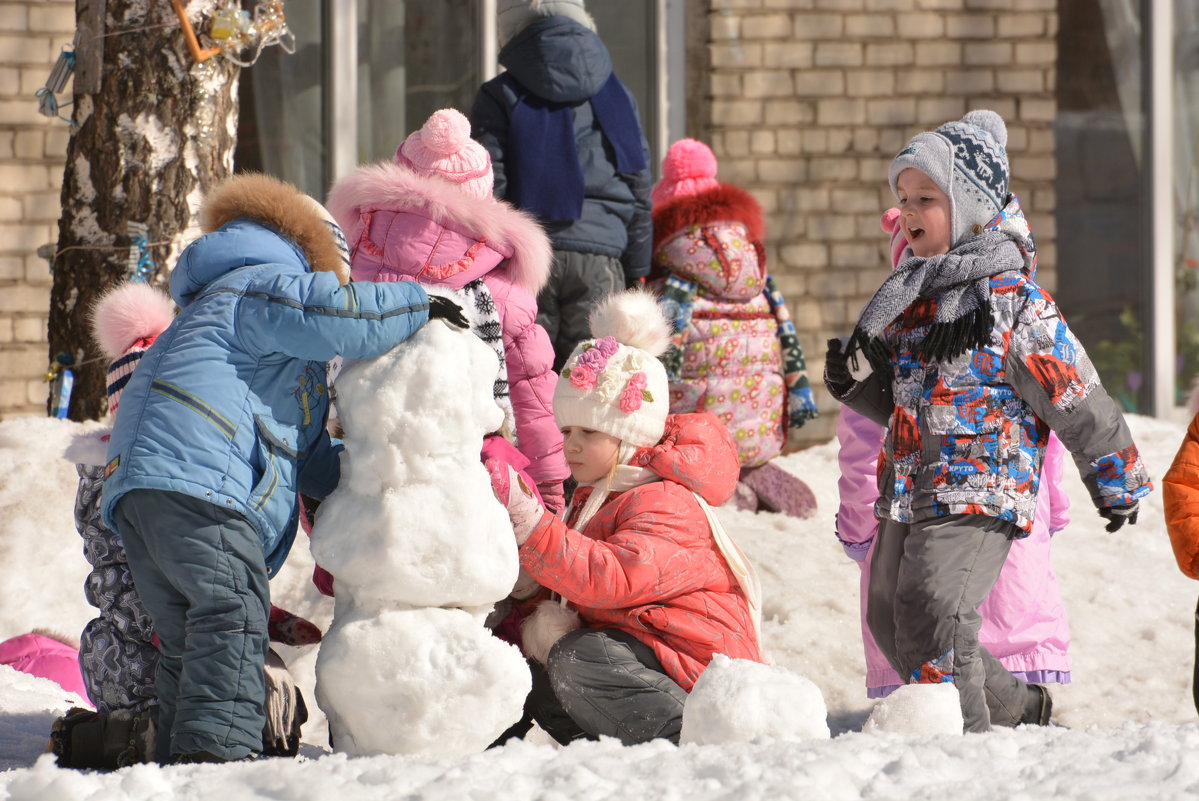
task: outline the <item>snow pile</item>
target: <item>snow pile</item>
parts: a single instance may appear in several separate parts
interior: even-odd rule
[[[771,739],[786,740],[826,739],[830,737],[826,706],[819,688],[809,680],[783,668],[717,654],[696,683],[685,704],[680,742],[707,745],[735,742],[758,743]]]
[[[963,720],[956,686],[951,683],[936,684],[915,684],[902,686],[876,704],[863,728],[863,732],[880,731],[915,735],[962,734]]]
[[[404,344],[376,360],[346,366],[335,387],[346,445],[339,488],[320,506],[310,545],[316,561],[333,574],[336,599],[333,623],[321,644],[316,665],[318,702],[329,718],[334,749],[350,754],[418,754],[462,756],[481,751],[520,718],[530,683],[529,670],[517,649],[493,637],[483,623],[494,602],[508,595],[518,575],[516,547],[507,513],[492,495],[490,480],[479,459],[483,436],[501,426],[503,414],[492,398],[497,362],[494,353],[475,335],[433,322]]]

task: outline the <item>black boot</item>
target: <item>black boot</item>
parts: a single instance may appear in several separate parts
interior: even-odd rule
[[[63,717],[54,722],[51,733],[50,750],[55,754],[59,767],[92,770],[114,770],[130,765],[154,761],[154,746],[156,734],[156,705],[140,712],[125,709],[102,713],[80,708],[73,708]]]

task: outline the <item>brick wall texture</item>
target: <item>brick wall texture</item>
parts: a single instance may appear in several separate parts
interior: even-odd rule
[[[72,43],[75,27],[75,6],[70,0],[31,0],[27,2],[0,2],[0,419],[29,414],[44,414],[48,386],[44,379],[48,364],[47,331],[50,285],[49,263],[35,252],[41,245],[56,242],[61,183],[69,134],[69,123],[39,114],[36,91],[43,87],[63,46]],[[59,101],[70,101],[70,84]]]
[[[720,178],[748,188],[766,209],[768,263],[790,305],[823,413],[807,430],[813,443],[831,438],[838,406],[824,390],[820,380],[826,338],[850,334],[858,312],[888,272],[887,241],[877,221],[895,201],[886,183],[889,162],[910,137],[979,107],[999,112],[1008,124],[1012,188],[1021,198],[1041,248],[1042,281],[1052,290],[1054,255],[1054,100],[1057,20],[1056,0],[711,0],[708,15],[709,70],[693,79],[707,81],[706,119],[691,122],[705,133],[720,162]]]
[[[859,309],[886,274],[885,241],[877,219],[894,202],[885,183],[888,163],[910,136],[975,108],[993,108],[1007,119],[1014,190],[1020,195],[1042,248],[1042,279],[1053,288],[1053,143],[1056,0],[709,0],[706,67],[687,81],[701,83],[700,119],[688,123],[702,131],[721,161],[720,177],[750,189],[766,209],[768,262],[791,306],[824,415],[809,427],[811,442],[830,438],[837,408],[820,383],[825,339],[848,333]],[[58,52],[74,35],[74,4],[68,0],[0,1],[0,418],[44,412],[49,271],[36,249],[57,239],[60,188],[69,131],[68,123],[39,115],[34,93],[43,86]]]

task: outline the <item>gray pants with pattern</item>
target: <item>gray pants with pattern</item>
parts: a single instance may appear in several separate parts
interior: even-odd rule
[[[1012,727],[1021,722],[1029,696],[1028,684],[1015,677],[979,643],[978,636],[982,621],[978,609],[996,582],[1009,550],[1014,529],[1011,523],[987,516],[958,514],[910,524],[881,520],[872,559],[868,598],[867,621],[874,638],[902,679],[909,683],[953,681],[959,692],[965,732],[983,732],[995,725]]]

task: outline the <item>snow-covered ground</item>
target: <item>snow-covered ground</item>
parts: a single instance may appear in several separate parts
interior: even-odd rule
[[[328,753],[320,711],[307,723],[302,758],[235,765],[137,766],[109,775],[59,770],[43,752],[51,721],[73,703],[55,684],[0,667],[0,801],[91,799],[397,799],[686,799],[895,799],[948,796],[975,799],[1199,799],[1199,727],[1190,694],[1196,585],[1177,572],[1164,528],[1160,491],[1143,502],[1138,526],[1106,534],[1076,475],[1066,468],[1074,522],[1055,539],[1055,558],[1073,628],[1073,685],[1054,688],[1056,728],[1003,730],[983,735],[923,735],[861,730],[873,706],[864,693],[856,565],[845,557],[831,532],[836,500],[835,443],[783,458],[779,464],[808,481],[822,504],[816,518],[805,521],[719,509],[719,518],[757,564],[764,586],[764,639],[778,664],[816,683],[827,705],[832,739],[672,747],[660,742],[626,749],[613,741],[578,743],[563,749],[539,742],[517,742],[467,758],[347,757]],[[81,590],[87,568],[72,518],[76,473],[59,455],[78,424],[39,418],[0,421],[0,563],[5,567],[0,597],[0,640],[42,626],[76,634],[92,615]],[[302,536],[271,591],[276,602],[327,627],[334,602],[316,593],[309,580],[313,564]],[[1184,434],[1181,424],[1132,416],[1129,422],[1155,480],[1160,480]],[[285,652],[312,706],[316,646]]]

